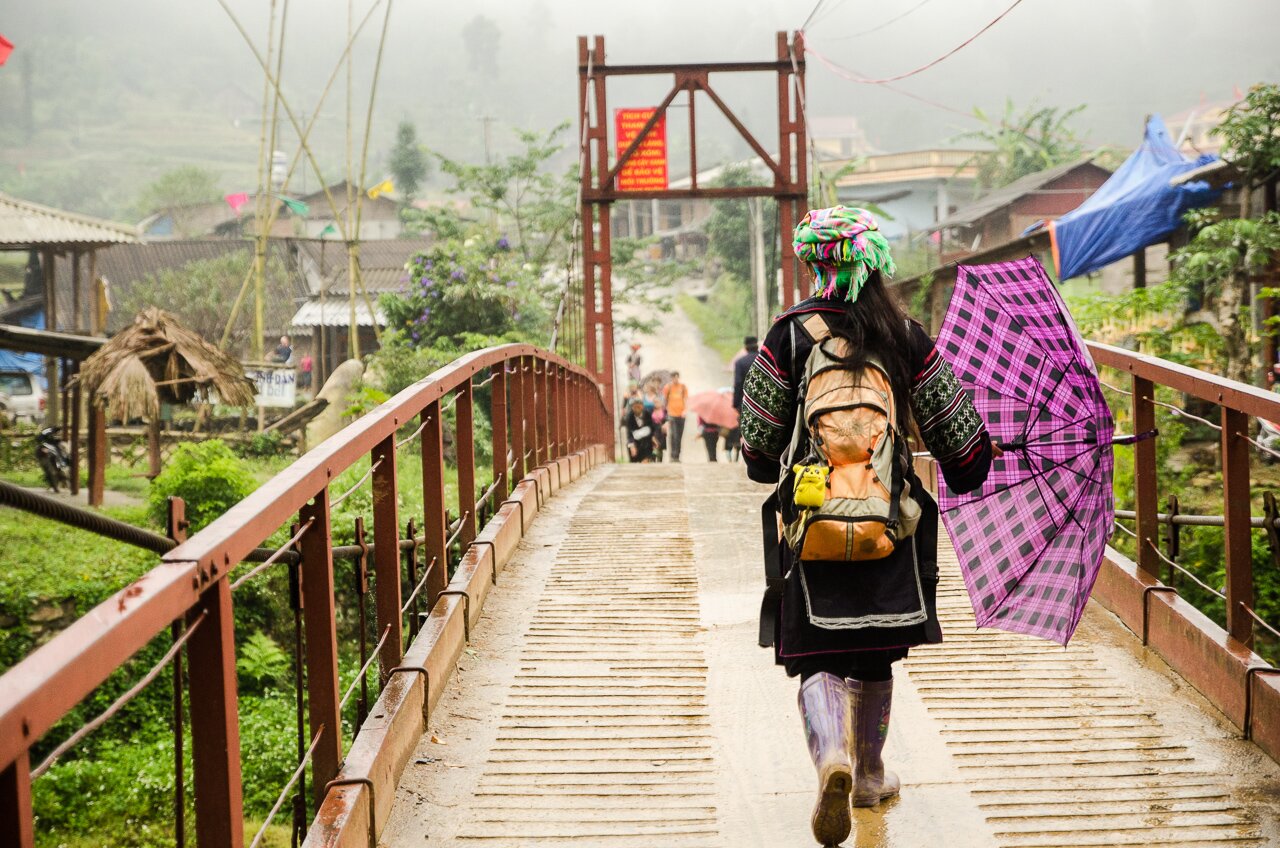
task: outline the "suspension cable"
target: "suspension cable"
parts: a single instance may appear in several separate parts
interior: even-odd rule
[[[230,589],[233,593],[241,585],[258,575],[279,560],[285,553],[289,551],[313,524],[315,520],[314,517],[307,520],[293,536],[268,557],[265,561],[237,579],[231,584]]]
[[[326,726],[321,724],[305,754],[265,819],[259,830],[250,844],[249,848],[258,848],[274,817],[281,807],[292,789],[304,772],[307,765],[310,761]]]
[[[384,629],[382,636],[350,685],[340,701],[339,711],[344,709],[373,662],[378,659],[379,653],[389,635],[392,625],[388,624]]]
[[[115,715],[157,677],[160,672],[169,664],[207,616],[207,611],[203,610],[187,627],[184,633],[176,639],[164,656],[136,683],[99,715],[85,724],[52,751],[30,774],[32,780],[44,775],[60,757],[109,720]]]
[[[1213,588],[1201,580],[1193,573],[1163,553],[1159,548],[1151,539],[1147,539],[1146,543],[1160,559],[1170,566],[1186,576],[1206,591],[1219,598],[1225,601],[1227,596],[1221,591]]]
[[[330,510],[335,509],[344,501],[366,482],[373,473],[385,460],[385,456],[380,456],[376,462],[372,463],[369,469],[345,492],[330,502]]]

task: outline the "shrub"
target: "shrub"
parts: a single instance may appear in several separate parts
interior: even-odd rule
[[[167,511],[167,499],[171,496],[182,497],[186,503],[186,515],[193,532],[204,527],[255,489],[254,479],[246,467],[220,439],[181,445],[174,453],[167,466],[152,484],[149,500],[151,516],[163,525]]]
[[[281,453],[283,437],[279,431],[265,431],[255,433],[242,448],[241,453],[247,457],[274,457]]]

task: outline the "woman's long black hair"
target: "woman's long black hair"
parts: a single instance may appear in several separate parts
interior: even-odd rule
[[[843,366],[852,369],[864,367],[872,355],[887,370],[893,389],[899,428],[906,433],[910,421],[909,394],[913,377],[911,331],[909,320],[897,301],[884,284],[881,274],[878,270],[871,273],[855,301],[847,306],[848,321],[831,322],[833,335],[848,341],[851,354],[841,362]]]

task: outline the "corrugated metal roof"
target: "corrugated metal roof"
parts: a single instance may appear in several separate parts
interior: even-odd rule
[[[959,209],[943,220],[934,225],[934,230],[955,226],[967,226],[975,223],[984,217],[1043,187],[1080,167],[1088,166],[1102,170],[1099,166],[1093,165],[1090,157],[1027,175],[1003,187],[984,196],[973,203]]]
[[[302,306],[293,317],[291,325],[295,327],[336,326],[350,326],[350,309],[349,302],[345,300],[329,299],[322,303],[317,299],[309,301]],[[373,326],[373,317],[362,299],[358,299],[356,305],[356,322],[358,326]],[[377,319],[379,326],[385,326],[386,320],[380,308],[375,307],[377,311]]]
[[[367,292],[398,291],[404,289],[408,282],[405,266],[411,257],[430,248],[435,240],[428,238],[369,240],[360,242],[359,257],[362,278]],[[298,239],[294,242],[298,250],[309,258],[313,268],[317,268],[328,282],[327,291],[337,296],[344,296],[348,289],[347,277],[348,259],[346,247],[340,242]],[[312,291],[318,293],[318,281],[310,280]]]
[[[89,246],[138,242],[140,234],[135,227],[47,207],[0,193],[0,249],[12,250],[67,245]]]

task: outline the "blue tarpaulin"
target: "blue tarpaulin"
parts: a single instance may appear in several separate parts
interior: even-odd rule
[[[43,370],[45,361],[44,357],[36,354],[24,353],[8,350],[0,349],[0,371],[12,371],[19,370],[38,375],[42,387],[44,384]],[[17,325],[35,329],[44,329],[44,317],[42,311],[34,310],[19,318]]]
[[[1217,199],[1222,192],[1198,181],[1174,187],[1169,184],[1174,177],[1215,160],[1215,156],[1205,154],[1194,160],[1182,155],[1174,145],[1161,118],[1153,115],[1147,122],[1143,143],[1099,189],[1080,206],[1049,224],[1054,260],[1060,281],[1095,271],[1142,248],[1165,240],[1180,224],[1183,214],[1190,209],[1206,205]]]

